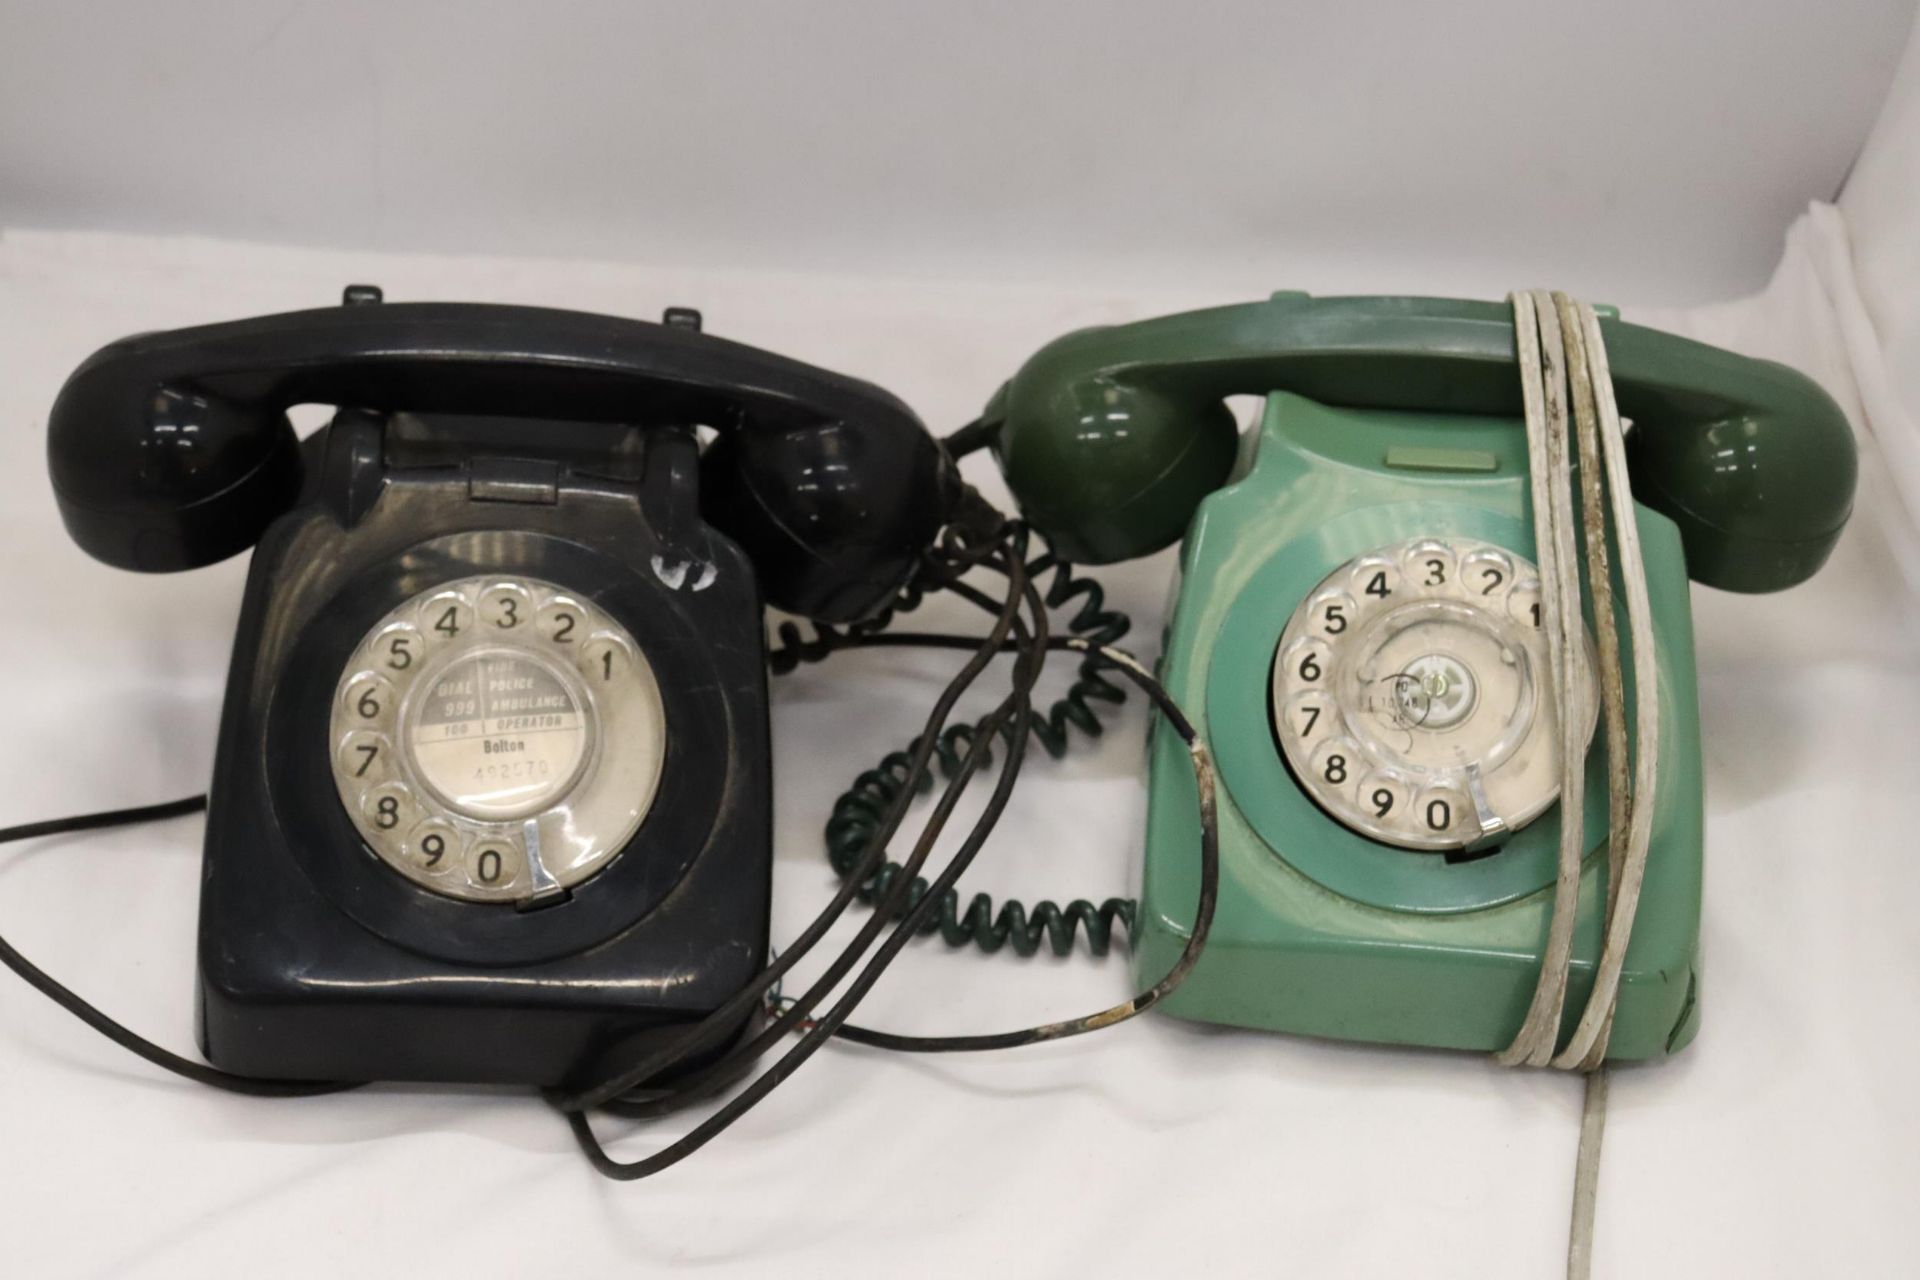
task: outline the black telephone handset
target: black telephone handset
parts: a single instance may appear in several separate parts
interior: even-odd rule
[[[118,568],[170,572],[212,563],[256,544],[236,640],[208,814],[199,944],[202,1049],[218,1067],[258,1077],[558,1083],[612,1068],[722,1004],[764,966],[772,847],[763,600],[823,622],[853,621],[885,607],[965,492],[946,453],[902,403],[874,386],[699,332],[696,314],[670,311],[666,325],[554,310],[474,304],[387,304],[357,288],[342,306],[133,337],[104,347],[72,374],[50,416],[49,464],[65,525],[85,551]],[[338,406],[331,424],[302,446],[285,411],[304,402]],[[694,428],[718,433],[703,453]]]
[[[153,572],[195,568],[244,551],[295,500],[302,481],[298,447],[285,410],[297,403],[644,426],[712,426],[723,438],[702,462],[703,505],[753,559],[773,604],[822,621],[848,621],[878,609],[892,597],[953,506],[958,484],[951,465],[909,408],[877,386],[699,332],[697,313],[676,309],[665,324],[542,308],[482,304],[376,303],[377,294],[350,290],[348,305],[130,337],[103,348],[77,369],[61,392],[50,418],[49,460],[54,489],[69,532],[88,553],[116,567]]]

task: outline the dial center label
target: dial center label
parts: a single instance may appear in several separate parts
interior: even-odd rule
[[[549,806],[572,783],[589,749],[589,716],[582,699],[557,670],[528,653],[486,649],[459,659],[419,691],[406,731],[407,744],[421,778],[458,810],[479,818],[502,818]]]

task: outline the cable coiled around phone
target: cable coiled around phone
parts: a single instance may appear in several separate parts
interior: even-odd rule
[[[1098,904],[1082,898],[1070,902],[1003,900],[997,910],[990,894],[975,893],[962,911],[958,889],[949,889],[920,932],[938,932],[950,947],[973,945],[990,954],[1010,945],[1017,955],[1032,956],[1045,941],[1055,955],[1069,955],[1082,932],[1090,955],[1103,956],[1110,951],[1116,927],[1130,935],[1138,905],[1133,899],[1110,898]],[[862,774],[836,801],[825,830],[828,859],[837,874],[845,879],[859,866],[886,815],[905,787],[917,741]],[[1068,691],[1044,712],[1027,715],[1023,724],[1010,722],[998,736],[1026,732],[1055,760],[1067,753],[1075,730],[1091,738],[1103,734],[1096,704],[1117,705],[1125,700],[1125,691],[1106,677],[1097,658],[1083,660]],[[1072,566],[1048,553],[1028,565],[1032,575],[1052,574],[1042,597],[1050,610],[1079,605],[1066,623],[1068,632],[1108,647],[1126,634],[1132,624],[1125,614],[1107,607],[1100,584],[1074,574]],[[850,642],[850,637],[877,634],[886,624],[878,619],[843,631],[817,627],[812,642],[784,628],[774,671],[790,670],[801,661],[817,661]],[[951,779],[979,736],[976,726],[963,724],[950,727],[933,744],[940,775]],[[903,871],[899,864],[887,860],[859,891],[862,902],[882,901]],[[918,905],[929,891],[925,877],[916,877],[898,909],[902,916]],[[911,586],[885,618],[916,608],[925,594]],[[930,789],[933,778],[926,776],[920,789]]]

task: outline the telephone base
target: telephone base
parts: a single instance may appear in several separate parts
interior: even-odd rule
[[[693,1026],[696,1016],[668,1017],[635,1001],[602,1000],[559,1007],[549,995],[544,1006],[491,1007],[483,997],[465,1005],[445,998],[423,1006],[370,1002],[332,1004],[313,1000],[292,982],[279,1000],[239,999],[202,975],[198,993],[199,1038],[204,1055],[224,1070],[260,1078],[449,1083],[577,1088],[612,1077]],[[697,1068],[722,1055],[758,1022],[752,1011],[710,1051],[677,1062],[674,1074]],[[735,990],[754,976],[745,973]]]
[[[397,1080],[566,1086],[604,1075],[720,1007],[762,971],[767,953],[771,863],[771,810],[764,633],[754,568],[738,546],[698,520],[691,436],[662,430],[647,435],[637,479],[559,470],[550,493],[519,503],[485,487],[500,473],[486,455],[443,466],[381,465],[382,424],[344,412],[318,441],[318,492],[339,497],[365,473],[367,502],[307,503],[282,516],[261,538],[246,585],[209,808],[201,893],[198,999],[202,1050],[217,1067],[246,1075],[314,1080]],[[657,802],[593,874],[535,899],[472,901],[398,874],[357,829],[336,785],[329,719],[367,634],[399,605],[453,584],[485,579],[550,584],[575,603],[565,626],[586,630],[589,616],[612,620],[655,675],[666,731]],[[698,578],[653,567],[670,559],[709,566]],[[601,725],[622,725],[603,691]],[[467,625],[506,630],[474,609]],[[566,425],[537,423],[521,429],[552,436]]]
[[[1295,607],[1331,569],[1384,544],[1425,536],[1474,540],[1531,555],[1521,424],[1503,418],[1333,409],[1291,394],[1273,394],[1242,477],[1205,500],[1183,548],[1181,588],[1161,668],[1166,685],[1204,734],[1219,763],[1220,901],[1206,949],[1188,979],[1160,1008],[1188,1019],[1331,1038],[1492,1052],[1510,1043],[1530,1003],[1549,922],[1562,808],[1558,801],[1489,854],[1463,857],[1389,846],[1338,821],[1311,800],[1283,758],[1265,698],[1278,639]],[[1688,579],[1677,526],[1642,506],[1638,512],[1659,661],[1660,761],[1649,861],[1608,1045],[1611,1059],[1655,1058],[1681,1049],[1695,1034],[1703,836],[1702,778]],[[1170,734],[1157,733],[1152,749],[1148,834],[1132,956],[1143,986],[1165,975],[1186,942],[1197,898],[1197,794],[1182,746]],[[1589,752],[1583,835],[1586,852],[1563,1036],[1578,1022],[1593,975],[1604,914],[1607,830],[1603,734]],[[1465,481],[1455,473],[1400,465],[1411,447],[1446,449],[1487,460]]]

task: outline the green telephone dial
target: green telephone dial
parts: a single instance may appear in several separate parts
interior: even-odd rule
[[[982,421],[1024,514],[1067,559],[1100,564],[1146,554],[1184,536],[1179,597],[1165,638],[1162,679],[1212,746],[1220,777],[1221,891],[1208,946],[1188,980],[1163,1006],[1186,1018],[1339,1038],[1492,1051],[1510,1042],[1527,1011],[1549,926],[1561,813],[1546,670],[1514,321],[1502,304],[1413,298],[1314,298],[1283,292],[1267,301],[1072,333],[1041,349],[993,399]],[[1802,582],[1826,560],[1850,512],[1857,467],[1851,429],[1833,400],[1798,372],[1605,317],[1601,323],[1626,439],[1657,652],[1660,761],[1644,881],[1606,1055],[1646,1059],[1682,1048],[1697,1029],[1703,802],[1688,577],[1732,591],[1772,591]],[[1144,982],[1165,973],[1185,944],[1196,900],[1196,785],[1183,747],[1163,734],[1153,745],[1147,843],[1132,961]],[[1607,895],[1606,747],[1597,734],[1588,752],[1582,871],[1563,1035],[1591,986]],[[1224,396],[1265,395],[1261,425],[1240,440]]]

